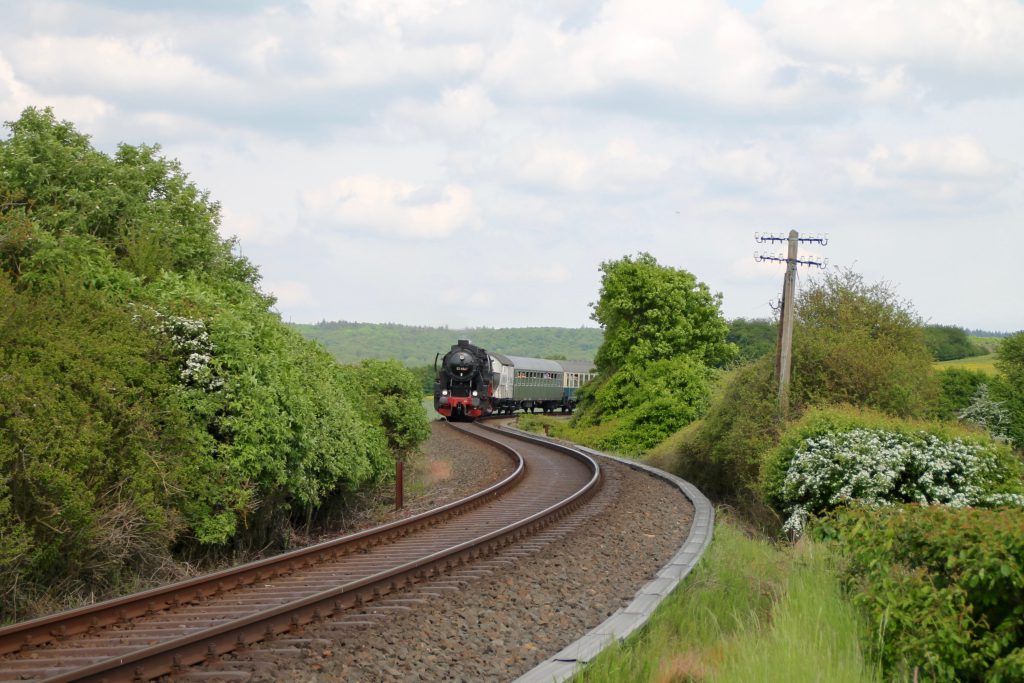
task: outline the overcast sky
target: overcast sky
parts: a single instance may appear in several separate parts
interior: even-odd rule
[[[754,232],[829,233],[830,243],[807,251],[892,285],[930,322],[1006,331],[1024,329],[1024,3],[1019,0],[675,0],[544,0],[477,2],[398,0],[275,2],[192,0],[0,1],[0,118],[11,121],[27,106],[51,106],[108,152],[119,143],[160,143],[223,206],[223,235],[238,235],[242,252],[258,265],[285,321],[313,322],[321,319],[459,326],[592,325],[588,303],[597,298],[600,262],[647,250],[664,264],[687,269],[722,295],[727,317],[768,317],[781,285],[781,269],[753,261]]]

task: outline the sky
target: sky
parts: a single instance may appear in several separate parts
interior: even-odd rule
[[[342,320],[440,326],[593,326],[590,304],[599,295],[600,263],[647,251],[665,265],[686,269],[721,295],[725,317],[770,317],[781,290],[782,265],[755,262],[754,251],[780,251],[755,242],[755,233],[828,234],[828,244],[804,246],[800,256],[828,258],[830,269],[851,268],[871,282],[886,281],[928,322],[999,331],[1024,329],[1024,0],[685,0],[539,0],[471,2],[449,0],[259,1],[168,0],[0,1],[0,120],[14,120],[27,106],[50,106],[109,153],[120,143],[157,143],[223,206],[222,232],[257,266],[285,321]],[[800,268],[801,286],[823,271]]]

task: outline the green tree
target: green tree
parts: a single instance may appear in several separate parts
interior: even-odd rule
[[[593,306],[592,318],[604,328],[604,339],[595,357],[595,364],[601,373],[608,374],[632,360],[647,362],[687,355],[710,366],[722,367],[737,355],[736,347],[724,339],[729,329],[720,312],[721,295],[711,293],[707,286],[686,270],[659,265],[651,254],[644,252],[633,258],[629,256],[601,263],[602,283],[598,300]]]
[[[801,292],[797,300],[793,347],[793,374],[791,398],[796,407],[818,404],[842,403],[875,408],[894,415],[906,417],[923,417],[933,404],[937,389],[931,366],[932,357],[925,343],[920,320],[910,303],[902,299],[885,283],[866,284],[862,276],[851,271],[842,271],[813,282]]]
[[[995,384],[993,394],[1008,412],[1009,425],[1007,430],[1010,438],[1017,448],[1024,449],[1024,331],[1005,337],[998,348],[996,364],[1002,375]]]
[[[625,453],[640,453],[701,415],[706,408],[710,392],[711,366],[721,366],[735,358],[736,348],[724,339],[728,328],[720,312],[720,295],[714,295],[688,271],[659,265],[650,253],[601,263],[602,285],[592,318],[605,327],[604,339],[594,359],[601,374],[580,391],[576,425],[601,427],[598,445]]]
[[[729,329],[726,339],[737,346],[739,350],[739,361],[749,361],[774,352],[776,347],[778,335],[778,325],[770,320],[737,318],[729,322]]]
[[[986,354],[986,349],[973,343],[964,329],[952,326],[930,325],[924,327],[925,342],[936,361],[944,361]]]

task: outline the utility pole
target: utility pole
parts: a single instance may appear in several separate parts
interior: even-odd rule
[[[755,261],[786,262],[786,271],[784,276],[779,328],[775,365],[775,379],[778,389],[777,400],[779,419],[785,419],[788,407],[788,396],[792,364],[792,344],[794,317],[794,303],[797,266],[804,265],[825,268],[827,261],[811,260],[800,260],[798,256],[798,247],[801,242],[827,245],[828,237],[820,236],[801,238],[796,230],[791,230],[787,236],[755,233],[755,240],[759,243],[777,243],[786,242],[788,246],[786,257],[755,252]]]

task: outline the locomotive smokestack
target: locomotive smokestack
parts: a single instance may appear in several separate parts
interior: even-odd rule
[[[462,346],[466,346],[470,345],[470,341],[469,340],[459,339],[457,343],[457,345]]]

